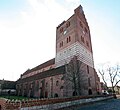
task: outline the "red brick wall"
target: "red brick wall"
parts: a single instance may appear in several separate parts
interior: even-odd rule
[[[2,98],[0,100],[0,110],[7,110],[5,109],[6,103],[6,99]]]
[[[44,105],[53,104],[65,102],[77,100],[82,99],[94,98],[99,97],[107,97],[107,95],[105,96],[83,96],[79,97],[67,98],[62,98],[48,99],[41,99],[43,100],[37,99],[32,100],[20,101],[22,102],[18,101],[17,102],[13,101],[8,101],[7,100],[5,109],[1,109],[4,110],[16,110],[21,107],[22,108],[27,107],[40,106]]]

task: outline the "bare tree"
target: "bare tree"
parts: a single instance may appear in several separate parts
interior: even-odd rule
[[[108,73],[109,75],[112,88],[112,91],[115,92],[114,88],[115,88],[120,81],[119,72],[120,74],[120,69],[118,65],[115,66],[117,67],[108,67]],[[118,77],[119,77],[119,78],[118,79]]]
[[[114,89],[120,81],[120,77],[119,72],[120,74],[120,69],[119,65],[115,65],[114,67],[110,66],[109,66],[104,69],[100,70],[101,69],[98,70],[100,74],[102,77],[103,81],[108,89],[107,82],[107,80],[105,79],[108,79],[110,81],[112,89],[113,94],[115,91]],[[106,78],[106,77],[107,77],[108,78]]]
[[[75,94],[73,95],[81,95],[81,89],[83,81],[82,80],[84,71],[85,72],[83,68],[84,68],[84,66],[82,62],[77,59],[77,56],[74,56],[69,63],[65,65],[66,72],[64,76],[65,78],[65,80],[70,81],[72,83],[74,92]]]
[[[105,74],[106,75],[104,70],[103,69],[101,70],[99,69],[98,71],[100,74],[105,85],[105,86],[107,89],[108,91],[108,87],[106,78]]]

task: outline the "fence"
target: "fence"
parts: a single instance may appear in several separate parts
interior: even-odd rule
[[[42,110],[47,110],[49,107],[49,110],[52,110],[64,107],[71,106],[78,104],[87,103],[95,101],[104,100],[109,98],[113,98],[113,96],[107,95],[105,96],[83,96],[79,97],[63,98],[59,98],[45,99],[41,99],[25,100],[21,100],[23,101],[17,100],[12,100],[0,99],[1,110],[21,110],[19,109],[24,110],[35,110],[39,108],[39,109],[42,108]]]

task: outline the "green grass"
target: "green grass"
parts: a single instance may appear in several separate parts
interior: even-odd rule
[[[30,98],[19,96],[0,96],[0,98],[4,98],[12,100],[24,100],[22,99],[26,100]]]

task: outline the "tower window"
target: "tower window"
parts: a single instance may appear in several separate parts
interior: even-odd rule
[[[69,35],[69,43],[71,41],[71,37]]]
[[[67,42],[68,44],[69,40],[67,37]]]
[[[89,48],[89,45],[88,41],[86,41],[86,44]]]
[[[60,43],[59,47],[61,48],[63,45],[63,41],[61,42]]]
[[[66,28],[68,28],[70,26],[70,22],[68,21],[66,24]]]
[[[61,47],[61,43],[60,42],[59,47]]]
[[[71,37],[69,36],[67,39],[67,43],[69,43],[71,41]]]
[[[89,75],[89,66],[87,64],[87,72]]]
[[[61,43],[62,47],[63,45],[63,40]]]
[[[83,25],[81,21],[79,23],[82,28],[83,28]]]
[[[61,42],[59,46],[61,49],[62,45]]]
[[[60,29],[60,33],[64,32],[63,31],[63,27],[61,28]]]
[[[81,40],[84,44],[85,40],[84,42],[84,37],[81,36]]]
[[[85,28],[85,32],[88,33],[88,31],[86,27]]]

